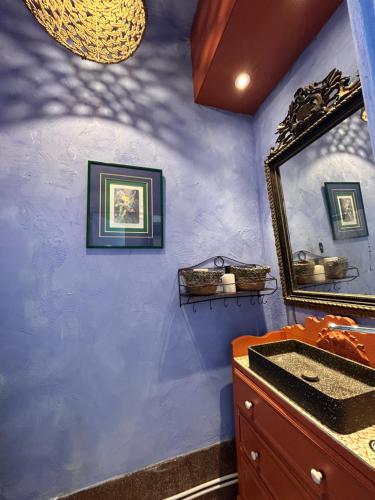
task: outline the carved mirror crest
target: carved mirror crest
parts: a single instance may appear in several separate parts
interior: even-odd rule
[[[282,285],[285,302],[299,306],[314,307],[356,314],[370,314],[375,312],[375,196],[375,166],[359,77],[352,80],[334,68],[321,82],[309,84],[297,90],[286,117],[278,126],[276,143],[265,162],[266,177]]]

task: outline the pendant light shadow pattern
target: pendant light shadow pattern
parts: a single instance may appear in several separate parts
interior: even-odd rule
[[[98,63],[109,64],[121,62],[133,55],[142,41],[146,26],[147,18],[147,13],[144,0],[24,0],[26,5],[36,19],[55,40],[74,53],[84,58]]]

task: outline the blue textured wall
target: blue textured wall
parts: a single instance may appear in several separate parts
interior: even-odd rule
[[[212,313],[206,303],[196,308],[179,309],[175,274],[179,266],[190,265],[213,255],[222,254],[257,262],[263,261],[251,119],[193,105],[189,43],[146,39],[135,56],[128,63],[106,67],[82,61],[61,48],[38,26],[20,1],[6,0],[0,4],[0,106],[0,204],[0,256],[1,276],[0,299],[1,340],[0,359],[0,499],[28,500],[73,490],[233,436],[230,360],[230,340],[249,331],[265,332],[261,307],[214,304]],[[166,184],[165,249],[158,251],[85,250],[87,159],[163,168]]]
[[[285,118],[290,103],[296,90],[308,83],[321,80],[335,67],[341,70],[345,74],[354,76],[358,68],[348,12],[345,2],[337,10],[309,46],[295,63],[290,71],[286,74],[264,103],[254,118],[253,122],[256,147],[256,153],[260,184],[259,189],[260,193],[261,219],[264,240],[265,258],[275,269],[277,265],[277,260],[267,192],[265,184],[263,163],[275,141],[275,132],[279,123]],[[273,329],[287,322],[288,311],[281,298],[265,308],[266,320],[268,329]],[[303,317],[311,313],[311,311],[301,310],[297,320],[303,321]],[[314,315],[324,315],[324,311],[314,311]],[[292,317],[289,322],[295,322]]]

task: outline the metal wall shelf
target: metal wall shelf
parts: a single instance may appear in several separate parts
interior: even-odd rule
[[[250,305],[264,305],[267,301],[266,296],[271,296],[277,291],[278,287],[277,279],[268,273],[265,280],[266,286],[260,290],[249,290],[243,291],[241,290],[231,293],[221,291],[208,295],[198,295],[189,293],[189,288],[186,284],[182,272],[188,270],[204,268],[209,268],[210,270],[225,271],[226,267],[231,265],[236,266],[244,266],[249,267],[256,266],[256,264],[248,264],[223,256],[214,256],[198,264],[192,266],[179,269],[178,274],[179,299],[180,307],[187,305],[192,305],[194,313],[196,311],[195,304],[200,303],[209,302],[211,311],[213,309],[212,302],[223,299],[225,308],[229,305],[226,301],[235,299],[236,303],[238,307],[247,302]],[[218,284],[218,290],[223,285]],[[246,297],[250,300],[245,301]]]

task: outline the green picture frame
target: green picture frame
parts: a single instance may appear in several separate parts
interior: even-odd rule
[[[369,234],[361,190],[360,182],[326,182],[324,185],[326,198],[333,238],[335,240],[351,238],[365,237]]]
[[[163,200],[163,178],[161,169],[148,168],[122,164],[88,161],[87,221],[86,248],[164,248]]]

